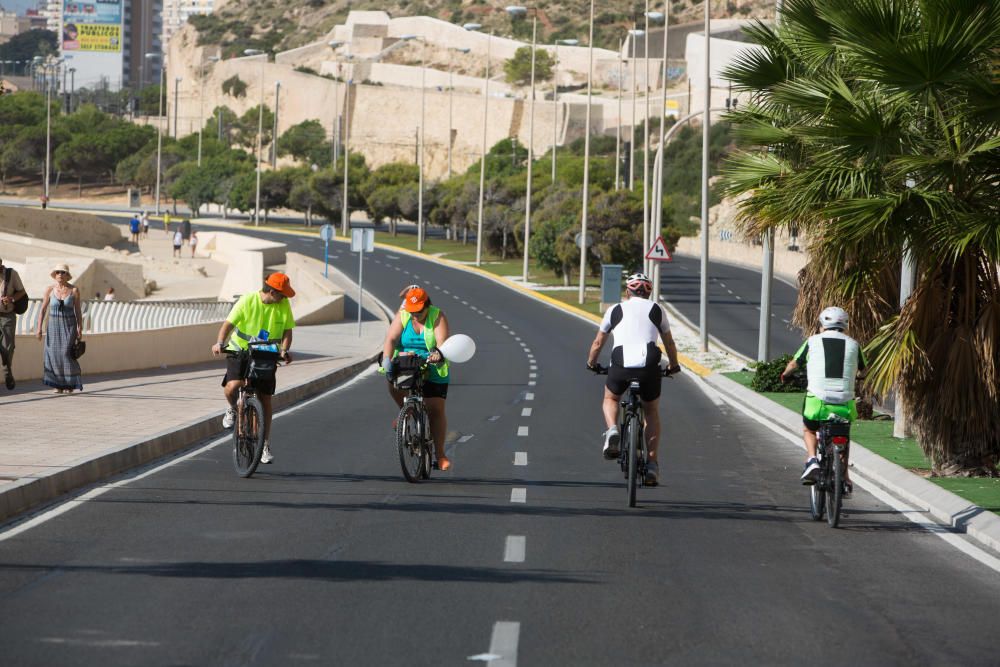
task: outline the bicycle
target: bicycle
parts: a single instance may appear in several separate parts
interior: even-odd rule
[[[433,457],[434,448],[427,411],[424,404],[423,391],[428,365],[424,359],[416,355],[401,355],[395,358],[393,384],[398,389],[407,390],[407,395],[404,400],[396,421],[395,443],[404,477],[409,483],[417,483],[425,479],[429,479],[434,462]]]
[[[250,477],[256,470],[260,463],[265,439],[264,429],[265,417],[263,405],[257,395],[256,383],[260,380],[273,377],[281,355],[276,344],[272,342],[253,340],[248,342],[248,349],[237,351],[226,350],[227,356],[239,357],[241,364],[240,385],[235,406],[235,419],[233,429],[233,462],[236,473],[245,478]]]
[[[814,520],[821,521],[825,514],[829,527],[836,528],[839,524],[846,481],[846,458],[849,452],[850,434],[850,421],[837,415],[831,415],[828,419],[822,423],[817,434],[818,440],[817,454],[820,461],[820,472],[818,480],[810,488],[810,513]]]
[[[628,507],[635,507],[638,487],[643,486],[646,475],[648,460],[644,432],[645,419],[639,392],[641,383],[632,379],[627,390],[621,397],[618,425],[622,445],[619,449],[618,461],[627,482],[627,499]],[[597,375],[608,375],[608,368],[595,363],[595,367],[587,367]],[[669,369],[663,368],[662,373],[663,377],[671,377]]]

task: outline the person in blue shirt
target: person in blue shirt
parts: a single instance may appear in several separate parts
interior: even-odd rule
[[[138,244],[140,235],[141,225],[138,215],[133,215],[129,222],[129,228],[131,236],[131,242]]]

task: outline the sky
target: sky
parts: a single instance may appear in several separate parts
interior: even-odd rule
[[[37,0],[0,0],[0,7],[2,7],[8,11],[14,11],[19,15],[24,14],[25,10],[29,8],[37,8],[38,3]]]

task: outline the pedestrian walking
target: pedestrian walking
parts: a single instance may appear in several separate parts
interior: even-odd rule
[[[165,212],[162,219],[163,221],[164,229],[166,234],[169,235],[170,231],[171,216],[170,216],[169,212]]]
[[[190,238],[192,230],[192,226],[189,219],[185,218],[181,224],[181,229],[183,238],[185,242],[188,242]]]
[[[179,258],[181,257],[181,249],[183,242],[183,236],[179,226],[174,233],[173,240],[173,256]]]
[[[190,240],[191,257],[194,259],[195,255],[198,242],[197,232],[192,230]]]
[[[50,274],[54,281],[45,291],[37,325],[37,336],[40,341],[45,336],[43,371],[43,383],[54,388],[56,394],[69,393],[75,390],[82,390],[82,373],[78,360],[73,356],[77,341],[82,337],[82,316],[79,289],[69,281],[72,277],[67,264],[56,264]]]
[[[140,218],[142,233],[143,238],[148,238],[149,227],[150,225],[148,213],[146,211],[142,211]]]
[[[133,215],[129,222],[130,238],[131,242],[138,245],[141,231],[141,223],[139,218],[137,215]]]
[[[41,209],[45,210],[49,201],[49,197],[44,194],[40,196]]]
[[[16,385],[12,370],[12,366],[15,344],[17,309],[16,302],[25,300],[27,295],[18,273],[12,269],[3,265],[4,260],[0,259],[0,359],[4,367],[5,385],[8,390],[13,390]]]

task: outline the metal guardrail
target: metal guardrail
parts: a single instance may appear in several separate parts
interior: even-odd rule
[[[176,301],[152,301],[146,302],[85,300],[81,305],[84,321],[83,332],[94,334],[139,331],[223,321],[231,310],[234,302],[217,301],[211,302]],[[16,331],[20,335],[34,334],[42,304],[42,299],[30,299],[28,311],[18,317]]]

